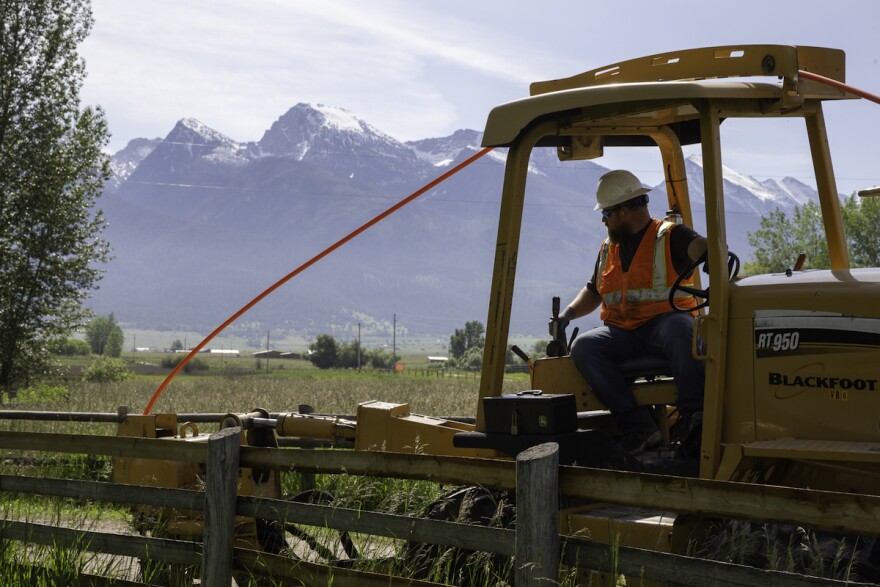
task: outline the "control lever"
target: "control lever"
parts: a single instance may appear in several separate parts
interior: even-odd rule
[[[515,354],[528,365],[531,367],[531,359],[521,348],[514,344],[511,347],[511,351]]]
[[[560,305],[560,299],[557,295],[552,298],[552,317],[549,323],[549,333],[552,338],[547,347],[547,357],[561,357],[567,355],[568,346],[565,331],[568,321],[559,317]]]
[[[573,343],[577,336],[579,332],[579,327],[575,327],[569,340],[567,348],[568,353],[566,354],[570,354]]]

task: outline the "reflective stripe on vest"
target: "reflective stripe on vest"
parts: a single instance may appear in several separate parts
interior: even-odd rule
[[[607,238],[601,247],[595,286],[603,299],[602,320],[626,328],[633,328],[646,322],[655,316],[670,311],[668,301],[671,287],[677,276],[670,276],[668,269],[671,265],[671,259],[666,259],[669,248],[667,241],[669,233],[674,224],[665,221],[653,220],[642,240],[633,258],[632,263],[645,263],[647,251],[642,250],[646,246],[653,246],[653,253],[650,257],[652,265],[650,276],[650,287],[645,287],[648,276],[643,274],[648,268],[639,265],[632,275],[623,272],[622,267],[612,266],[610,270],[619,273],[614,280],[619,283],[618,288],[603,292],[603,279],[611,254],[611,245]],[[677,305],[682,309],[695,306],[696,302],[690,294],[678,291],[674,297],[680,301]],[[638,282],[641,278],[643,287],[632,289],[628,287],[630,281]],[[692,277],[683,281],[682,285],[692,285]],[[619,265],[619,249],[614,257]],[[605,283],[606,289],[615,286]]]

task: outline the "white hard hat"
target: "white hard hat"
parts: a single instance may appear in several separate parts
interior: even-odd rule
[[[647,193],[652,189],[643,185],[634,174],[626,170],[614,170],[603,175],[599,180],[596,193],[597,204],[593,210],[607,209]]]

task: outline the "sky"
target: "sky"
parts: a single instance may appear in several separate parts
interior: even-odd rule
[[[298,102],[317,103],[344,108],[400,141],[445,136],[463,128],[482,130],[492,106],[527,96],[530,82],[567,76],[631,58],[682,49],[716,45],[763,43],[826,46],[847,52],[847,83],[880,95],[880,46],[875,38],[880,2],[848,0],[829,2],[745,0],[726,4],[701,1],[599,1],[449,0],[442,2],[407,0],[92,0],[95,25],[81,49],[89,73],[82,92],[83,102],[104,108],[113,135],[108,148],[115,153],[132,139],[164,137],[180,118],[193,117],[238,141],[257,141],[275,120]],[[723,163],[735,169],[762,179],[793,176],[815,186],[802,121],[783,121],[772,127],[749,122],[733,128],[722,127]],[[843,194],[880,183],[875,146],[880,128],[880,105],[861,100],[827,105],[825,114],[839,189]],[[629,167],[651,185],[661,179],[654,149],[635,153],[611,154],[599,162],[607,167]]]

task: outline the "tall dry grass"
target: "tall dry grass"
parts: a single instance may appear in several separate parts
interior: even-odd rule
[[[370,372],[337,371],[283,378],[255,375],[232,377],[180,375],[163,391],[151,413],[245,413],[259,407],[271,412],[296,412],[301,404],[311,405],[318,414],[356,414],[358,403],[370,400],[409,404],[412,412],[428,415],[474,417],[477,409],[479,380],[463,376],[429,377]],[[141,414],[163,379],[157,376],[140,376],[117,382],[93,383],[81,380],[71,380],[65,383],[68,393],[61,395],[56,393],[42,398],[30,395],[20,402],[16,397],[3,409],[72,412],[116,412],[119,406],[128,406],[130,413]],[[63,422],[32,422],[20,420],[7,420],[0,417],[0,430],[29,430],[45,432],[115,433],[115,426],[106,424],[75,424]],[[529,388],[528,376],[516,375],[505,381],[505,394]]]
[[[205,376],[179,376],[163,394],[152,412],[191,413],[246,412],[258,407],[274,412],[296,411],[301,404],[312,405],[318,413],[355,414],[359,403],[370,400],[409,404],[414,412],[438,416],[475,416],[477,406],[479,381],[472,377],[428,377],[383,373],[324,372],[291,377],[267,377],[256,375],[233,377]],[[402,515],[421,516],[426,506],[448,490],[435,483],[341,475],[318,475],[315,480],[318,493],[331,496],[331,505],[344,508],[369,509]],[[115,412],[120,405],[128,405],[131,413],[140,413],[162,380],[159,376],[141,376],[114,383],[91,383],[79,380],[66,382],[67,393],[62,395],[54,385],[51,393],[25,393],[6,409],[70,412]],[[9,473],[109,480],[110,460],[60,455],[35,467],[26,459],[7,458],[0,465],[0,472]],[[115,435],[116,425],[103,423],[38,422],[0,418],[0,429],[7,430],[101,434]],[[367,536],[354,536],[358,548],[366,555],[365,566],[381,573],[403,546],[403,542]],[[121,519],[126,509],[67,501],[57,516],[63,525],[79,525],[85,508],[98,510],[102,518]],[[46,500],[17,496],[0,498],[11,518],[26,518],[46,507],[53,508]],[[283,490],[285,497],[291,498],[303,489],[299,475],[284,475]],[[331,548],[340,540],[335,532],[311,528],[310,533],[327,541]],[[511,392],[528,388],[528,379],[521,376],[509,380],[504,391]],[[78,573],[81,568],[77,555],[62,570]],[[408,573],[404,562],[396,564],[395,573]],[[211,425],[205,425],[202,432],[210,432]]]

